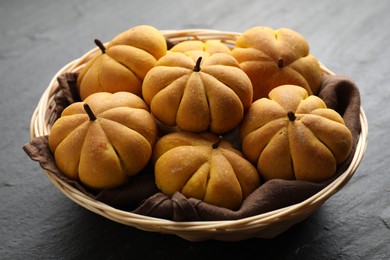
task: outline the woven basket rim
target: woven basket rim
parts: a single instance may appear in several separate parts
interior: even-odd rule
[[[307,217],[330,197],[341,189],[350,179],[358,167],[364,155],[366,149],[368,136],[368,127],[367,120],[364,110],[360,106],[360,115],[361,131],[354,156],[348,168],[336,179],[324,188],[312,196],[301,202],[293,205],[250,217],[234,220],[206,221],[186,221],[182,222],[157,218],[120,210],[96,200],[83,193],[62,180],[52,173],[45,171],[51,182],[65,195],[76,203],[91,211],[103,216],[116,222],[135,227],[142,230],[163,233],[175,234],[187,240],[196,241],[210,239],[235,241],[255,237],[267,238],[276,236]],[[50,134],[50,123],[52,119],[49,112],[53,107],[54,96],[58,91],[59,85],[56,79],[65,72],[78,72],[90,58],[100,51],[97,46],[78,58],[68,63],[55,74],[40,99],[33,113],[30,124],[30,134],[31,138]],[[162,31],[165,37],[179,42],[188,39],[219,39],[229,44],[234,43],[240,33],[205,29],[192,29],[190,30],[166,30]],[[321,68],[325,74],[335,74],[321,63]]]

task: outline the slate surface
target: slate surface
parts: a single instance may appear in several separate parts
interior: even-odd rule
[[[2,0],[0,4],[0,75],[1,79],[0,114],[0,259],[132,259],[136,257],[156,259],[189,259],[193,258],[234,256],[279,259],[390,259],[390,198],[389,151],[390,105],[389,69],[390,51],[390,1],[300,1],[222,1],[152,1],[148,0],[118,1],[43,1]],[[138,24],[149,24],[161,29],[181,29],[202,28],[241,32],[255,25],[266,25],[274,28],[289,27],[303,34],[310,44],[312,53],[337,74],[351,77],[360,87],[362,102],[369,121],[369,142],[366,154],[358,170],[348,184],[307,219],[276,238],[271,240],[257,239],[235,242],[206,241],[202,242],[189,242],[175,236],[146,232],[112,222],[81,207],[68,199],[52,185],[39,166],[28,158],[21,148],[29,139],[29,123],[34,108],[53,75],[63,66],[92,48],[94,37],[107,41],[118,33]]]

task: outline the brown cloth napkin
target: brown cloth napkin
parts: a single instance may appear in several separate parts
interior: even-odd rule
[[[43,169],[54,174],[74,187],[95,199],[117,208],[139,214],[178,221],[233,220],[260,214],[299,203],[313,195],[325,187],[347,169],[353,157],[360,132],[360,96],[358,88],[353,81],[345,77],[329,75],[324,75],[318,96],[324,100],[328,107],[337,110],[344,119],[347,126],[351,131],[353,136],[353,149],[348,159],[343,163],[339,165],[336,174],[329,180],[319,183],[300,181],[272,180],[264,183],[244,200],[240,208],[235,211],[211,205],[196,199],[184,197],[181,193],[177,192],[171,197],[165,195],[159,191],[154,182],[153,164],[149,164],[141,173],[131,178],[126,185],[115,189],[98,191],[89,190],[77,182],[67,179],[57,168],[52,154],[49,149],[47,136],[33,138],[29,143],[25,144],[23,148],[30,158],[38,162]],[[63,108],[79,99],[75,90],[77,74],[67,73],[58,78],[62,90],[56,98],[57,110],[57,116],[61,113]]]

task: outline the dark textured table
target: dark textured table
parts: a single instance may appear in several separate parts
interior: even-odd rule
[[[141,258],[164,259],[179,259],[228,256],[279,259],[390,259],[390,182],[389,167],[390,89],[390,29],[390,1],[310,1],[221,1],[152,1],[148,0],[116,1],[43,1],[1,0],[0,5],[0,76],[1,80],[0,177],[0,259],[136,259]],[[63,66],[93,48],[93,39],[98,38],[106,42],[118,33],[139,24],[149,24],[162,30],[201,28],[241,32],[255,25],[263,25],[275,28],[288,27],[303,34],[310,44],[312,53],[336,74],[348,76],[359,86],[363,105],[369,121],[369,141],[365,156],[355,175],[343,189],[332,197],[311,216],[274,239],[253,239],[237,242],[223,242],[219,241],[189,242],[176,236],[142,231],[113,222],[87,210],[71,201],[53,186],[37,163],[30,160],[21,148],[29,140],[29,123],[34,108],[53,75]]]

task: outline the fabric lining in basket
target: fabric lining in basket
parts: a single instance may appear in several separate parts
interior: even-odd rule
[[[53,157],[48,147],[47,136],[36,137],[23,147],[31,159],[39,162],[42,168],[50,172],[92,198],[119,209],[142,215],[177,221],[235,220],[264,213],[301,202],[320,191],[347,169],[354,155],[361,127],[360,122],[360,96],[358,88],[353,81],[345,77],[324,74],[321,88],[318,94],[330,108],[334,109],[340,113],[353,136],[353,149],[348,159],[338,166],[337,173],[329,180],[319,183],[300,181],[272,180],[264,183],[244,200],[240,208],[235,211],[211,205],[192,198],[186,198],[178,192],[169,197],[160,192],[155,185],[154,180],[153,165],[149,164],[140,174],[130,178],[128,184],[116,189],[99,191],[92,191],[87,189],[79,183],[68,179],[57,168]],[[77,73],[66,73],[57,78],[61,89],[55,97],[57,118],[63,110],[67,105],[79,100],[75,89],[77,77]]]

